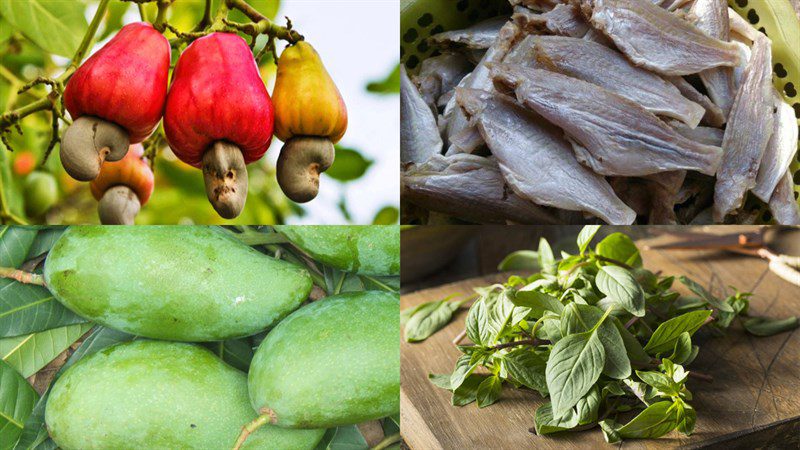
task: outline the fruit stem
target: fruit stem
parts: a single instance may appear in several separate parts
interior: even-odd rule
[[[225,0],[228,7],[232,9],[238,9],[251,20],[256,23],[261,22],[266,24],[265,31],[261,34],[266,34],[270,36],[285,40],[292,44],[304,40],[304,37],[289,27],[284,27],[277,25],[259,12],[244,0]]]
[[[265,413],[249,423],[242,427],[242,431],[237,440],[232,450],[239,450],[249,436],[259,428],[264,425],[270,422],[272,415],[271,413]]]
[[[41,286],[46,286],[43,275],[27,272],[12,268],[6,268],[0,267],[0,278],[5,278],[12,279],[24,284],[31,284]]]
[[[387,436],[375,446],[370,450],[383,450],[400,441],[401,437],[400,433],[397,433]]]

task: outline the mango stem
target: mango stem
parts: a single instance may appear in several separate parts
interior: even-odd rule
[[[237,440],[232,450],[239,450],[249,436],[259,428],[264,425],[270,422],[274,414],[266,413],[261,415],[254,420],[242,427],[242,431]]]
[[[27,272],[12,268],[4,268],[0,267],[0,278],[5,278],[12,279],[24,284],[31,284],[41,286],[46,286],[43,275]]]

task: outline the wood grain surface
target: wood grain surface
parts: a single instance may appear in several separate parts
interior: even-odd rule
[[[716,337],[707,332],[697,334],[693,341],[700,346],[699,357],[688,368],[713,375],[712,384],[690,379],[688,386],[694,395],[692,405],[696,408],[698,419],[694,434],[688,437],[676,432],[655,440],[624,441],[620,448],[800,448],[800,334],[797,330],[770,337],[756,337],[746,334],[736,322],[724,337]],[[459,353],[451,341],[464,328],[465,309],[448,326],[420,344],[401,344],[401,416],[404,441],[414,450],[489,448],[493,449],[552,448],[608,448],[599,429],[539,437],[531,432],[535,410],[544,400],[532,391],[504,387],[501,399],[494,405],[479,410],[474,403],[462,408],[450,405],[450,392],[433,386],[426,377],[430,373],[439,374],[451,372]],[[733,292],[730,286],[754,293],[751,303],[750,314],[784,318],[791,315],[800,315],[800,289],[782,280],[768,270],[767,263],[756,258],[708,251],[642,251],[645,267],[669,275],[688,275],[720,297]],[[402,295],[401,308],[455,294],[471,295],[472,288],[506,280],[508,274],[494,274]],[[669,241],[669,237],[662,236],[636,243],[640,246]]]

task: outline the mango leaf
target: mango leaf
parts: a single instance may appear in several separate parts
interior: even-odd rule
[[[330,428],[329,430],[328,428],[320,441],[317,445],[314,450],[328,450],[330,444],[333,440],[337,434],[338,428]]]
[[[664,322],[655,330],[644,348],[645,351],[652,355],[669,351],[674,349],[675,343],[680,337],[682,333],[687,332],[692,335],[699,329],[711,314],[711,310],[701,310],[687,313]]]
[[[84,14],[85,6],[84,2],[56,0],[29,0],[25,1],[7,0],[0,0],[0,13],[7,22],[33,42],[47,52],[66,57],[71,57],[79,45],[88,27]]]
[[[44,331],[49,329],[86,322],[88,321],[62,306],[47,289],[40,286],[23,284],[12,280],[0,279],[0,337],[10,337],[24,335]]]
[[[0,361],[0,399],[0,449],[6,450],[12,448],[21,435],[25,422],[31,413],[38,399],[38,395],[22,376],[12,367],[4,361]]]
[[[783,319],[775,319],[764,317],[753,317],[746,320],[743,323],[744,328],[750,333],[757,336],[771,336],[783,332],[792,330],[798,327],[798,318],[794,316]]]
[[[369,448],[369,446],[356,425],[352,425],[350,426],[338,427],[336,434],[330,443],[327,449],[334,450],[365,450]]]
[[[28,252],[27,259],[35,258],[45,253],[50,251],[55,243],[64,231],[66,231],[66,227],[59,227],[51,226],[38,232]]]
[[[603,266],[598,273],[596,279],[597,288],[610,299],[618,304],[625,310],[638,317],[643,317],[645,314],[645,302],[644,293],[641,287],[631,273],[624,268],[616,266]]]
[[[546,379],[553,407],[553,417],[562,418],[591,388],[599,377],[604,367],[605,357],[602,343],[595,332],[570,335],[558,341],[552,348],[546,370]]]
[[[0,339],[0,358],[13,367],[26,378],[34,374],[50,362],[92,328],[92,324],[84,323],[49,330],[24,336]]]
[[[333,165],[324,173],[328,176],[340,182],[347,182],[355,180],[363,176],[374,162],[364,157],[361,153],[356,150],[339,146],[335,146],[335,157]]]
[[[203,343],[202,345],[214,352],[221,359],[230,365],[244,372],[247,372],[254,354],[253,348],[248,339],[231,339],[226,341],[216,342],[211,342]]]
[[[637,268],[642,266],[642,259],[639,251],[632,239],[623,233],[616,232],[607,236],[597,244],[595,250],[598,255],[611,259],[622,262],[631,266]]]
[[[383,80],[378,80],[371,82],[367,85],[367,91],[370,92],[380,94],[399,94],[400,90],[400,68],[398,64]]]
[[[37,233],[36,229],[16,226],[0,226],[0,267],[13,268],[18,268],[25,261],[32,243],[33,243]]]
[[[375,225],[394,225],[398,223],[400,213],[398,208],[394,206],[385,206],[378,211],[373,219],[372,224]]]

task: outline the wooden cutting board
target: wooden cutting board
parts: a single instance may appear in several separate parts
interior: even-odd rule
[[[797,330],[770,337],[755,337],[745,333],[736,322],[725,337],[714,337],[707,333],[696,335],[694,341],[700,345],[699,356],[688,369],[711,374],[715,380],[710,384],[691,378],[687,385],[694,395],[693,405],[698,417],[694,435],[688,437],[676,432],[656,440],[625,441],[621,447],[630,448],[778,448],[800,448],[800,334]],[[403,341],[401,345],[401,414],[403,438],[413,450],[489,448],[493,449],[552,448],[609,448],[598,428],[583,432],[541,436],[531,433],[535,409],[542,403],[542,398],[534,392],[504,387],[501,399],[493,405],[479,410],[474,403],[462,408],[450,405],[450,392],[433,386],[426,377],[430,373],[451,373],[459,353],[451,341],[463,328],[467,311],[463,309],[449,325],[422,343],[410,344]],[[665,274],[690,276],[719,296],[732,292],[729,285],[754,293],[751,302],[751,314],[783,318],[790,315],[800,315],[800,288],[784,281],[768,270],[766,262],[755,258],[722,253],[694,251],[642,251],[645,267]],[[472,288],[506,280],[508,274],[495,274],[402,295],[400,306],[404,309],[422,302],[441,299],[454,293],[471,295]],[[668,241],[667,236],[638,242],[640,246]]]

